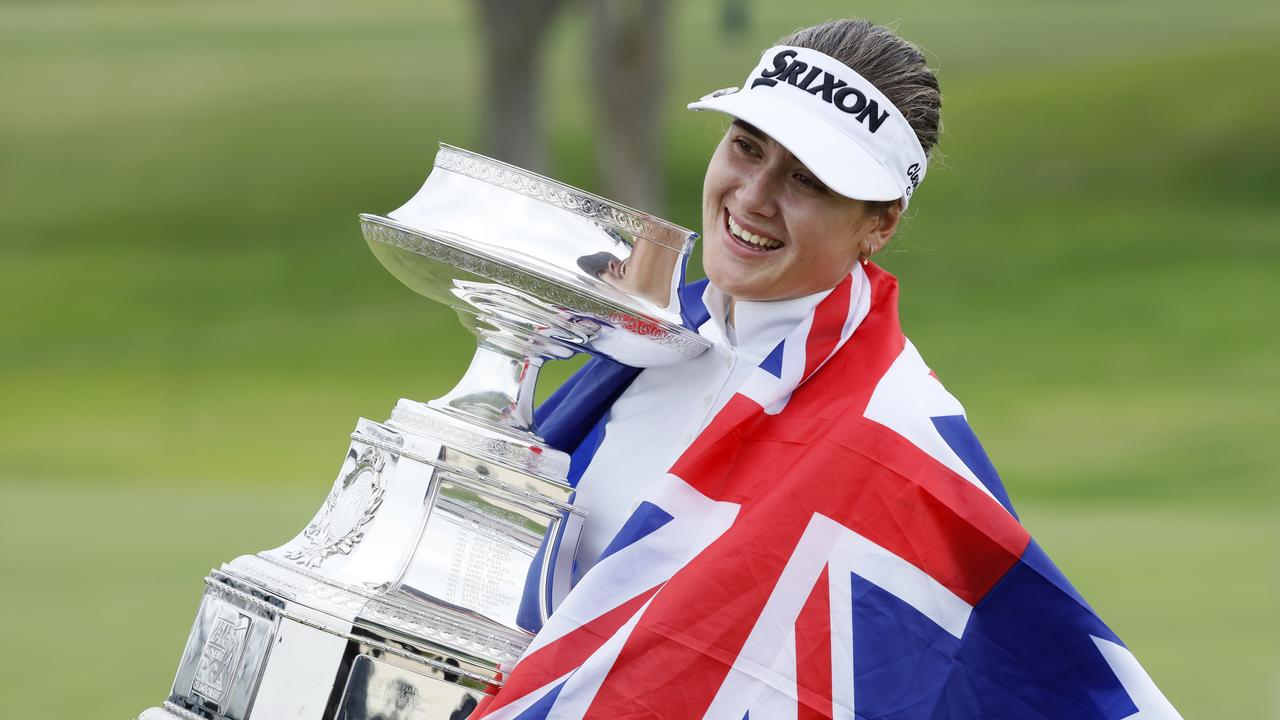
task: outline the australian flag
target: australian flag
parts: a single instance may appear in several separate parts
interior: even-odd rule
[[[495,696],[475,716],[496,720],[531,720],[540,718],[786,720],[815,718],[921,720],[999,719],[1151,720],[1180,717],[1118,637],[1100,620],[1021,525],[999,479],[962,411],[899,328],[896,279],[872,264],[858,266],[758,367],[640,505],[597,563],[566,596]],[[577,476],[599,442],[607,409],[638,371],[596,359],[542,407],[542,431],[550,442],[572,452]]]

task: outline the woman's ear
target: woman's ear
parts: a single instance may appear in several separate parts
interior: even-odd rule
[[[866,234],[863,239],[864,247],[860,250],[868,257],[874,254],[884,247],[890,240],[895,232],[901,217],[902,208],[900,203],[895,202],[875,210]]]

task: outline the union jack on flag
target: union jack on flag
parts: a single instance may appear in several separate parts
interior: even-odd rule
[[[900,331],[895,278],[874,265],[858,266],[760,365],[639,506],[596,564],[565,597],[496,695],[475,714],[488,720],[690,718],[757,720],[822,718],[928,720],[972,718],[1162,719],[1179,717],[1129,651],[1063,577],[1019,522],[997,475],[955,401]],[[575,477],[599,445],[607,408],[638,371],[597,359],[542,407],[541,428],[548,441],[572,451]]]

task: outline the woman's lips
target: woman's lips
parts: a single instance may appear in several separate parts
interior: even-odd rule
[[[767,240],[778,244],[772,247],[766,247],[760,244],[751,242],[735,234],[730,227],[730,214],[726,208],[723,213],[722,228],[727,247],[736,254],[745,257],[757,257],[780,250],[784,245],[778,241],[770,239]]]

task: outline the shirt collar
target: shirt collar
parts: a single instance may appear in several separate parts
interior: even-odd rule
[[[726,320],[729,297],[709,282],[702,299],[711,317],[701,330],[714,341],[722,341],[740,355],[754,363],[760,362],[803,320],[831,290],[825,290],[797,298],[778,301],[735,301],[734,327],[728,328]]]

